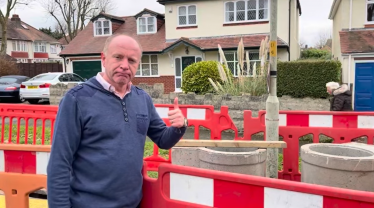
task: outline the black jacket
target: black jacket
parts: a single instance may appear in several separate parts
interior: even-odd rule
[[[348,86],[344,84],[341,87],[333,91],[333,98],[331,99],[330,110],[331,111],[352,111],[352,95],[351,91],[348,90]]]

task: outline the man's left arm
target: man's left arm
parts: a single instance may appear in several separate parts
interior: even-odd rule
[[[176,98],[174,102],[174,109],[169,112],[169,119],[172,124],[170,127],[167,127],[164,121],[160,117],[157,112],[155,107],[150,97],[149,96],[150,101],[148,103],[152,106],[150,106],[150,116],[149,114],[150,123],[147,134],[150,139],[155,143],[156,143],[159,148],[164,149],[168,149],[172,148],[176,144],[177,144],[184,134],[187,128],[184,125],[184,117],[178,106],[178,99]]]

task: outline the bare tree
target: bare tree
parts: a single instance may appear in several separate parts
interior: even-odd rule
[[[4,12],[0,10],[0,18],[1,38],[1,44],[0,55],[5,55],[7,50],[7,35],[8,21],[10,14],[10,12],[18,5],[22,5],[20,4],[27,5],[32,1],[29,0],[6,0],[5,12],[4,10]]]
[[[299,46],[300,48],[304,48],[306,44],[306,42],[304,38],[299,38]]]
[[[318,38],[315,44],[315,48],[319,49],[323,48],[326,44],[328,40],[332,38],[330,30],[324,30],[320,31],[320,32],[318,36]]]
[[[111,0],[40,0],[42,5],[51,16],[55,19],[58,25],[60,31],[64,31],[65,37],[66,42],[69,43],[77,34],[81,30],[83,30],[88,20],[97,15],[102,11],[108,12],[114,8]]]

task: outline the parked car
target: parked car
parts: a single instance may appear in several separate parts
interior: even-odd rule
[[[24,102],[24,100],[20,98],[20,91],[21,83],[26,81],[31,78],[26,76],[18,75],[6,75],[8,76],[4,76],[0,77],[0,99],[1,101],[5,100],[9,100],[17,102]]]
[[[60,83],[64,84],[73,83],[81,83],[87,80],[74,73],[53,72],[40,74],[34,77],[27,81],[22,83],[20,91],[20,97],[27,101],[31,104],[36,104],[40,101],[49,101],[50,93],[49,89],[50,85],[54,85]]]

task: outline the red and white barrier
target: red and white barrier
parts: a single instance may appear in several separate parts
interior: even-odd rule
[[[42,152],[24,151],[2,150],[0,150],[0,172],[8,172],[15,173],[32,174],[47,175],[47,166],[49,159],[50,152]]]
[[[320,134],[333,138],[333,143],[345,143],[350,142],[354,139],[366,136],[368,144],[374,144],[374,112],[334,112],[312,111],[279,111],[279,134],[287,144],[287,148],[283,149],[283,170],[279,171],[278,178],[295,181],[301,181],[301,174],[299,171],[299,138],[312,133],[314,143],[319,143],[319,138]],[[244,135],[243,140],[251,140],[251,136],[264,131],[264,138],[266,138],[265,125],[265,121],[266,111],[259,111],[258,117],[252,117],[252,111],[244,111]]]
[[[286,114],[279,114],[279,126],[289,126],[312,127],[320,127],[343,128],[349,128],[370,129],[374,129],[374,116],[358,115],[336,115],[314,114],[295,114],[291,111]]]
[[[174,173],[170,173],[170,199],[189,203],[214,207],[224,206],[243,207],[250,204],[255,207],[267,208],[265,207],[284,208],[317,207],[323,207],[323,196],[279,189],[252,185],[245,185],[238,183],[229,183],[226,181],[209,178],[200,177]],[[236,191],[243,194],[243,196],[238,198],[233,201],[223,197],[227,194]]]
[[[143,197],[141,207],[148,208],[164,207],[183,208],[187,207],[196,208],[205,208],[209,207],[222,208],[312,208],[374,208],[374,193],[370,192],[358,191],[296,182],[276,179],[217,171],[181,166],[166,164],[159,165],[157,180],[147,177],[144,168]]]
[[[206,128],[210,130],[211,139],[216,140],[220,140],[222,131],[229,130],[233,130],[236,138],[238,137],[238,131],[234,123],[228,113],[228,106],[222,106],[220,112],[214,112],[214,106],[206,105],[179,105],[180,110],[181,110],[183,115],[188,119],[188,125],[194,127],[194,139],[200,139],[199,130],[201,126]],[[144,160],[148,162],[148,168],[152,170],[157,170],[158,165],[162,163],[171,163],[171,151],[169,151],[169,159],[162,158],[159,154],[159,150],[156,144],[154,144],[153,155],[144,159]],[[174,109],[174,105],[170,104],[155,104],[156,110],[167,126],[171,126],[168,117],[168,111]]]

